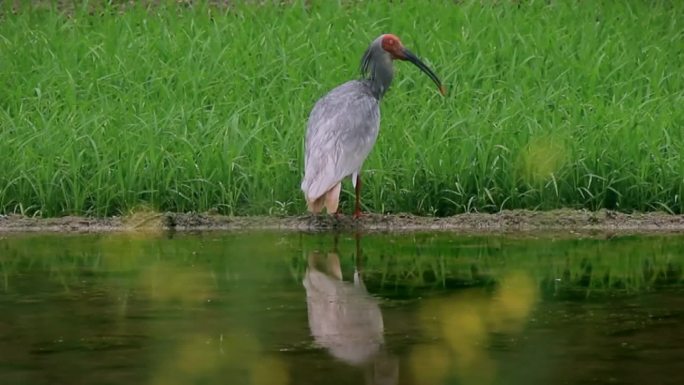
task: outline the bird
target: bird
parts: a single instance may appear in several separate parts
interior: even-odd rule
[[[436,74],[413,53],[405,47],[399,38],[393,34],[382,34],[371,42],[363,54],[360,65],[361,78],[345,82],[330,91],[316,102],[310,113],[307,124],[305,142],[304,176],[301,183],[309,211],[314,214],[320,213],[324,207],[329,214],[337,214],[342,181],[350,175],[355,192],[355,203],[354,218],[360,218],[361,169],[376,141],[380,125],[380,102],[392,83],[394,75],[393,60],[410,61],[427,75],[437,86],[440,93],[444,96],[447,91]]]

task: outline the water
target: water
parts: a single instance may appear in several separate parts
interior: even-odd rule
[[[453,234],[355,235],[254,233],[238,234],[204,234],[110,235],[13,235],[0,239],[0,384],[479,384],[681,384],[684,377],[679,366],[684,355],[684,236],[573,238],[553,236],[468,236]]]

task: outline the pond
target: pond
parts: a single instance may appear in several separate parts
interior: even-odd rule
[[[189,234],[6,235],[0,239],[0,384],[248,384],[253,385],[330,384],[680,384],[684,378],[680,366],[684,353],[684,236],[461,235],[450,233],[385,234],[211,233]]]

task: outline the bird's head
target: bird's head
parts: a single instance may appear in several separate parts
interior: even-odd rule
[[[383,34],[378,38],[381,48],[388,53],[393,60],[397,60],[410,61],[430,77],[438,87],[440,92],[443,96],[446,94],[446,90],[435,73],[414,54],[403,45],[401,41],[396,35],[390,34]]]
[[[382,48],[388,53],[389,53],[393,60],[405,60],[405,56],[404,52],[405,48],[400,40],[396,35],[390,34],[383,34],[380,38],[380,44]]]

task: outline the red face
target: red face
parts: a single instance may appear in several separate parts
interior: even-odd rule
[[[403,53],[403,46],[401,42],[398,37],[392,34],[385,34],[382,38],[382,48],[386,51],[391,55],[393,59],[404,59],[405,57]]]

